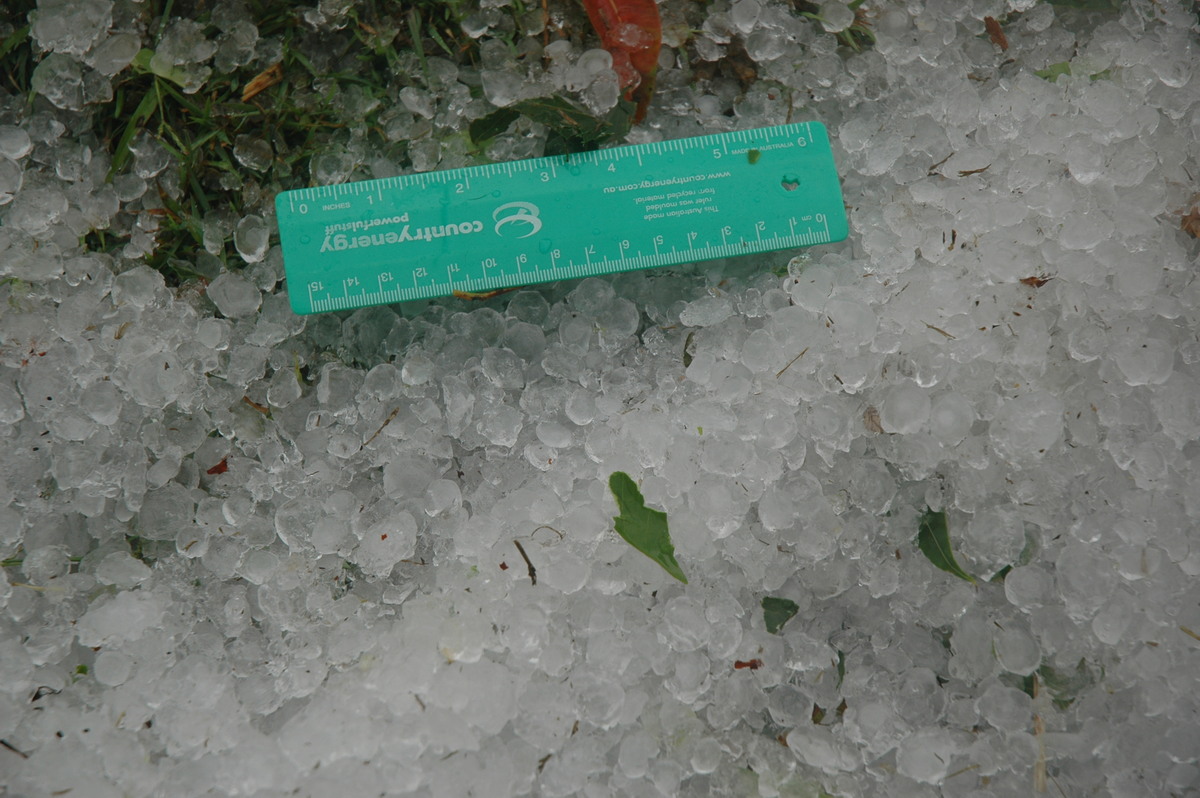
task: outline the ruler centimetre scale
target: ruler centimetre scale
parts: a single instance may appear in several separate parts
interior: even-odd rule
[[[555,156],[289,191],[277,195],[276,206],[291,305],[298,315],[451,295],[457,292],[478,293],[546,282],[843,241],[848,231],[842,195],[825,126],[817,121]]]

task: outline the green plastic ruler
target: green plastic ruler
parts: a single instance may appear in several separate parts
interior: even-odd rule
[[[309,314],[464,293],[478,293],[531,284],[836,242],[845,238],[848,230],[842,195],[825,127],[817,121],[550,157],[290,191],[277,195],[276,204],[290,299],[295,313]]]

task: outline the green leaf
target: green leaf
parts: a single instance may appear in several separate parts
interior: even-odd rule
[[[505,132],[511,124],[519,118],[520,113],[512,108],[502,108],[472,121],[468,127],[468,131],[471,141],[477,145],[482,144]]]
[[[1058,670],[1047,664],[1043,664],[1037,671],[1042,680],[1044,688],[1050,693],[1052,701],[1061,709],[1065,709],[1080,695],[1102,678],[1102,669],[1094,667],[1082,657],[1074,670]]]
[[[764,620],[767,631],[772,634],[778,634],[784,624],[798,612],[799,606],[794,602],[785,598],[767,596],[762,599],[761,604],[764,611]]]
[[[1042,78],[1052,82],[1056,81],[1059,76],[1072,74],[1070,62],[1063,61],[1053,64],[1044,69],[1035,71],[1034,74]],[[1107,69],[1089,76],[1090,81],[1111,79],[1111,70]]]
[[[622,100],[603,118],[598,118],[586,110],[560,97],[546,97],[519,102],[512,107],[532,120],[546,126],[549,130],[545,149],[546,155],[567,154],[594,149],[605,142],[623,138],[631,127],[634,108],[632,103]]]
[[[615,472],[610,476],[609,485],[618,505],[620,514],[614,518],[616,532],[629,544],[656,562],[675,578],[686,584],[688,581],[674,556],[674,548],[670,540],[666,513],[646,507],[644,499],[635,482],[625,472]]]
[[[1001,674],[999,678],[1002,683],[1021,690],[1032,698],[1040,691],[1048,693],[1053,703],[1060,709],[1065,709],[1083,693],[1103,678],[1103,667],[1094,666],[1082,657],[1074,669],[1058,669],[1049,664],[1042,664],[1035,673],[1023,677],[1009,673]],[[1036,684],[1040,677],[1040,685]]]
[[[605,117],[597,117],[585,109],[564,98],[553,96],[525,100],[492,112],[471,122],[468,131],[471,141],[478,146],[505,132],[512,123],[522,115],[548,129],[544,152],[546,156],[564,155],[596,149],[601,144],[623,138],[631,128],[634,105],[622,99]]]
[[[0,59],[2,59],[28,39],[31,26],[27,25],[12,32],[0,45]]]
[[[135,56],[130,64],[136,72],[153,74],[159,77],[172,82],[182,87],[187,85],[188,77],[186,71],[172,64],[154,61],[155,51],[143,47]]]
[[[936,567],[974,584],[976,579],[964,570],[957,562],[950,545],[947,517],[945,511],[937,512],[928,509],[919,522],[918,545],[922,552]]]
[[[1033,73],[1037,76],[1052,82],[1056,81],[1059,76],[1071,74],[1070,62],[1065,61],[1050,65],[1046,68],[1041,70],[1037,70]]]

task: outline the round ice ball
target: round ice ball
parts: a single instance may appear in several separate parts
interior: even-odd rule
[[[957,393],[947,393],[939,397],[932,405],[930,413],[930,432],[944,444],[953,446],[965,439],[975,419],[975,412],[970,402]]]
[[[931,407],[931,401],[926,391],[914,385],[895,386],[887,393],[880,410],[880,421],[885,431],[893,433],[909,434],[919,432],[929,419]]]
[[[239,254],[248,263],[256,263],[264,259],[268,248],[270,230],[265,220],[260,216],[251,214],[241,219],[237,225],[234,238],[235,246]]]
[[[1160,384],[1167,381],[1172,373],[1175,351],[1167,342],[1159,339],[1122,341],[1116,348],[1114,355],[1115,362],[1129,385],[1134,386]]]
[[[126,682],[129,677],[133,667],[133,660],[127,655],[118,651],[103,651],[96,657],[92,671],[97,681],[105,686],[116,687]]]
[[[990,437],[997,453],[1005,460],[1011,463],[1020,463],[1039,460],[1047,450],[1058,442],[1062,435],[1064,406],[1062,400],[1046,392],[1034,392],[1010,400],[1000,407],[991,422]]]
[[[1027,676],[1033,673],[1041,663],[1041,652],[1037,641],[1029,634],[1023,630],[1010,627],[998,633],[994,639],[994,647],[998,661],[1005,670],[1018,675]]]

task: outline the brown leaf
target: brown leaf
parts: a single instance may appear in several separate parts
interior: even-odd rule
[[[1183,231],[1195,238],[1200,238],[1200,206],[1194,206],[1187,214],[1182,217],[1180,226]]]
[[[258,74],[244,87],[241,100],[247,102],[263,91],[283,81],[283,73],[281,61],[272,65]]]
[[[206,474],[211,475],[217,475],[222,474],[228,471],[227,458],[223,458],[219,463],[208,469],[207,468]]]
[[[1020,283],[1030,287],[1039,288],[1045,285],[1052,278],[1046,277],[1031,276],[1029,277],[1020,279]]]
[[[988,16],[984,18],[985,27],[992,43],[1000,47],[1002,51],[1007,51],[1009,46],[1005,35],[999,23],[992,17]]]

